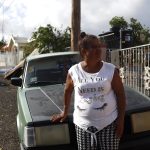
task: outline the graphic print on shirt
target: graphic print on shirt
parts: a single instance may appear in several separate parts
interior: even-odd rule
[[[79,95],[80,95],[80,98],[78,102],[77,108],[81,113],[85,111],[87,111],[87,114],[92,112],[93,114],[93,111],[103,111],[108,105],[105,98],[105,95],[109,92],[110,88],[110,83],[106,78],[100,77],[91,77],[89,78],[78,78],[78,87],[76,87]]]

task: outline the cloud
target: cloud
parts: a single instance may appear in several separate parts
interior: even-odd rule
[[[107,0],[103,1],[93,0],[94,1],[87,0],[83,0],[82,5],[82,27],[83,31],[84,29],[92,33],[97,34],[98,34],[104,31],[108,31],[110,27],[109,25],[109,21],[115,16],[122,16],[126,19],[129,20],[129,18],[134,17],[137,12],[139,9],[143,1],[144,0],[125,0],[127,1],[119,0]]]
[[[55,27],[60,28],[66,28],[67,26],[71,26],[71,6],[72,8],[71,0],[41,0],[43,1],[37,0],[7,0],[4,4],[4,8],[7,8],[7,10],[4,14],[4,32],[5,36],[13,35],[24,36],[30,38],[35,29],[41,26],[46,26],[48,23]],[[149,8],[150,2],[149,0],[125,0],[127,1],[121,0],[104,0],[106,1],[98,0],[81,0],[81,30],[89,33],[98,35],[100,33],[108,31],[110,27],[108,22],[115,16],[123,16],[128,22],[131,17],[135,18],[142,23],[142,25],[150,26],[149,16],[150,16]],[[0,24],[2,25],[3,20],[2,9],[0,12]],[[2,29],[2,26],[0,26],[0,34]]]
[[[143,3],[142,2],[140,6],[137,10],[136,8],[136,11],[134,15],[136,19],[137,17],[139,22],[140,21],[142,25],[146,25],[145,26],[150,28],[150,19],[149,21],[150,13],[149,9],[150,3],[150,1],[148,0],[144,0]]]
[[[13,0],[15,1],[11,6],[9,9],[5,14],[4,23],[4,27],[5,33],[17,35],[22,36],[27,36],[29,37],[36,28],[40,26],[46,26],[47,24],[51,24],[52,26],[60,28],[60,27],[64,27],[70,26],[70,22],[68,18],[70,17],[71,7],[71,3],[68,2],[71,0],[63,0],[63,2],[62,4],[62,0],[45,0],[41,1],[33,0]],[[2,21],[2,17],[0,20]]]

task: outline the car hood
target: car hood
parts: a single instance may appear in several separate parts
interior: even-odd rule
[[[59,84],[55,85],[46,86],[35,88],[31,90],[27,90],[25,93],[27,101],[31,115],[33,122],[37,122],[49,120],[51,115],[60,113],[63,109],[63,105],[64,103],[63,99],[64,91],[64,85],[62,84]],[[139,111],[144,111],[142,110],[150,109],[150,98],[149,98],[126,86],[124,87],[125,91],[127,103],[126,109],[126,113],[128,114]],[[74,95],[75,94],[72,94],[71,105],[69,115],[72,116],[73,111]]]
[[[141,111],[145,111],[150,109],[150,98],[146,96],[134,89],[127,86],[123,87],[125,88],[126,101],[127,101],[126,111],[128,113],[129,111],[129,113]]]
[[[64,102],[63,101],[64,89],[64,85],[62,84],[56,84],[58,85],[53,85],[41,87],[36,88],[31,90],[27,90],[25,93],[27,101],[31,115],[33,122],[36,122],[50,120],[50,116],[54,115],[52,114],[57,114],[61,112],[63,110],[63,106]],[[72,95],[71,106],[69,114],[72,114],[73,110],[73,100],[74,102],[73,96],[74,94]]]

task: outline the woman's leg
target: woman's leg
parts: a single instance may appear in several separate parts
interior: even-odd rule
[[[116,128],[116,123],[115,121],[103,129],[97,134],[97,138],[99,142],[98,143],[98,149],[105,150],[117,150],[119,149],[119,145],[120,139],[117,137],[115,132]]]
[[[87,132],[81,128],[76,125],[75,124],[77,138],[78,150],[99,150],[96,148],[96,144],[94,141],[94,145],[91,145],[91,134]],[[88,130],[91,132],[96,132],[96,128],[92,127],[91,126]]]

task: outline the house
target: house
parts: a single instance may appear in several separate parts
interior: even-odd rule
[[[24,57],[24,48],[28,42],[28,39],[25,37],[14,36],[12,35],[7,45],[2,48],[1,47],[0,53],[2,57],[2,54],[5,59],[5,66],[14,66],[18,64]]]
[[[121,29],[117,27],[114,27],[110,29],[110,31],[100,34],[99,35],[100,40],[104,42],[107,46],[107,48],[111,50],[122,49],[127,48],[133,46],[132,30],[128,29]]]
[[[18,62],[17,63],[21,61],[22,60],[24,56],[23,52],[24,48],[28,42],[28,39],[24,37],[22,37],[16,36],[18,37],[12,36],[9,42],[9,45],[8,43],[11,52],[16,53],[17,57],[18,57],[17,60]]]

